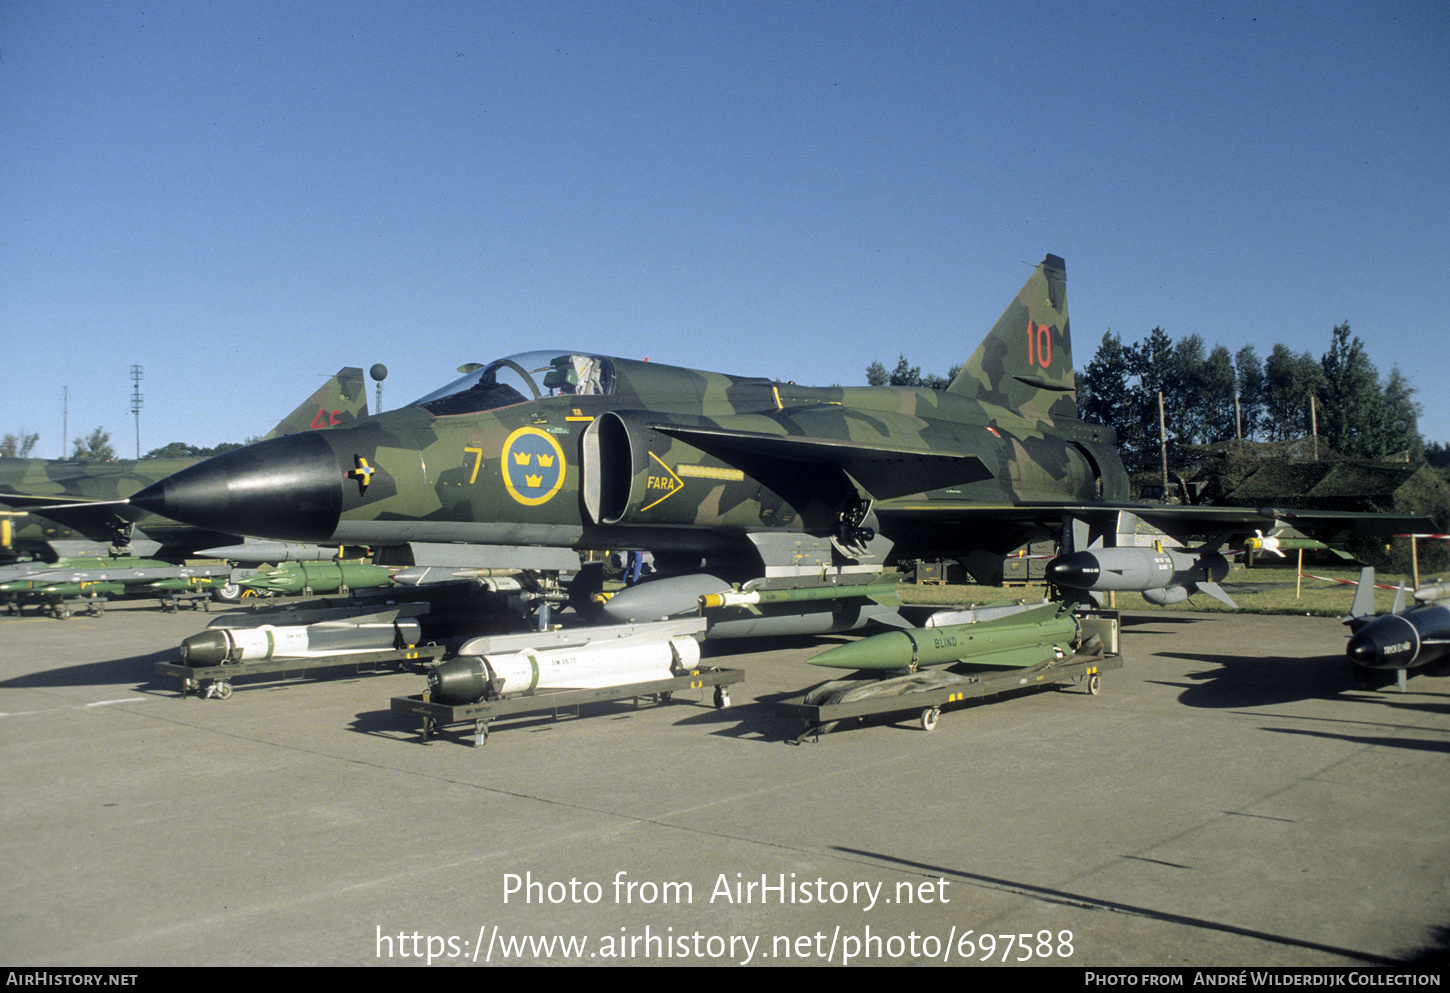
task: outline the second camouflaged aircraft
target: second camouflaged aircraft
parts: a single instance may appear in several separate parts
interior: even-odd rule
[[[0,538],[0,549],[27,552],[52,560],[64,554],[76,554],[81,545],[98,543],[126,549],[136,539],[146,551],[177,559],[214,545],[228,545],[240,536],[224,527],[201,530],[136,512],[121,500],[176,472],[203,461],[197,458],[154,458],[105,462],[0,458],[0,506],[45,508],[40,514],[13,514],[21,522]],[[368,416],[362,368],[345,366],[274,427],[266,438],[336,427]],[[59,501],[76,501],[57,506]]]
[[[863,585],[900,559],[1003,554],[1027,541],[1073,531],[1071,520],[1110,534],[1117,510],[1128,509],[1170,532],[1210,533],[1263,526],[1275,515],[1247,509],[1159,507],[1129,503],[1129,484],[1110,429],[1077,418],[1063,260],[1048,254],[946,390],[879,387],[815,388],[564,350],[541,351],[463,367],[464,377],[404,408],[335,430],[276,438],[219,456],[145,489],[131,503],[193,525],[282,540],[384,545],[466,543],[515,554],[521,567],[532,549],[649,549],[663,578],[639,584],[609,602],[615,618],[647,620],[696,610],[698,596],[747,579],[787,588]],[[830,598],[794,606],[790,631],[842,630],[863,623],[868,611]],[[1386,527],[1404,525],[1366,515],[1306,515],[1295,523]]]

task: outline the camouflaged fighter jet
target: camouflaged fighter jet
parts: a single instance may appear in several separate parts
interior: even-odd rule
[[[549,550],[642,549],[652,552],[661,577],[617,595],[606,608],[618,619],[647,619],[696,610],[698,597],[744,579],[799,588],[834,584],[871,586],[870,599],[885,603],[872,579],[901,559],[1002,554],[1027,541],[1095,527],[1105,533],[1120,508],[1173,531],[1214,532],[1265,526],[1265,514],[1247,509],[1158,507],[1129,503],[1129,483],[1111,429],[1078,419],[1062,258],[1047,255],[946,390],[885,387],[807,387],[567,350],[539,351],[460,368],[464,377],[400,409],[337,430],[277,438],[215,457],[139,492],[131,504],[190,523],[271,539],[371,544],[382,562],[411,565],[444,551],[447,563],[566,569]],[[809,622],[773,630],[841,630],[864,621],[864,612],[823,599]],[[379,546],[409,546],[413,553],[391,561]],[[472,543],[478,557],[469,561],[456,543]]]
[[[237,534],[224,528],[203,530],[152,516],[116,502],[178,471],[203,461],[199,458],[165,458],[104,462],[0,458],[0,505],[19,509],[45,507],[46,511],[14,518],[9,534],[0,531],[0,548],[36,552],[53,561],[59,553],[76,554],[64,546],[101,543],[124,549],[134,540],[148,553],[172,554],[236,542]],[[266,437],[339,426],[367,416],[367,398],[360,367],[343,368],[284,419]],[[75,506],[51,507],[60,501],[86,501]],[[0,513],[0,530],[9,515]]]

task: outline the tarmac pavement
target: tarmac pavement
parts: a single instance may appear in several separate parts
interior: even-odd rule
[[[236,684],[230,701],[180,696],[178,681],[152,674],[208,616],[117,603],[100,618],[0,617],[0,958],[17,966],[492,964],[961,964],[1105,966],[1359,966],[1421,962],[1445,949],[1450,911],[1450,681],[1414,676],[1408,689],[1356,690],[1344,659],[1345,628],[1326,618],[1125,613],[1124,668],[1106,673],[1099,697],[1076,688],[1027,693],[947,711],[934,732],[882,719],[849,724],[798,748],[784,743],[801,729],[771,705],[831,676],[803,662],[837,638],[731,643],[711,661],[747,670],[727,710],[712,709],[708,690],[664,705],[594,704],[573,718],[531,717],[496,725],[485,747],[472,747],[471,724],[422,743],[417,719],[390,711],[390,698],[421,692],[424,678],[408,673]]]

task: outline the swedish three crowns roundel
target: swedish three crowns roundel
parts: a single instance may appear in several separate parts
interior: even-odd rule
[[[517,503],[531,506],[540,505],[551,499],[563,485],[566,467],[563,450],[553,436],[535,427],[522,427],[510,434],[502,449],[503,478],[508,492]]]

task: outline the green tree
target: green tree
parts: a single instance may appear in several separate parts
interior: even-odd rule
[[[1383,454],[1384,408],[1378,373],[1365,352],[1362,340],[1358,337],[1350,338],[1350,327],[1347,322],[1333,328],[1331,345],[1319,362],[1323,373],[1319,392],[1322,403],[1318,413],[1319,431],[1331,447],[1342,454],[1360,457],[1372,457]]]
[[[922,385],[921,371],[920,366],[910,366],[904,356],[899,357],[898,364],[890,375],[888,382],[891,386],[917,387]]]
[[[1235,355],[1235,385],[1238,402],[1238,420],[1244,439],[1255,439],[1263,425],[1265,378],[1264,368],[1252,345],[1246,345]]]
[[[1129,407],[1133,425],[1128,441],[1131,456],[1129,471],[1136,471],[1158,465],[1160,435],[1158,393],[1164,393],[1165,420],[1171,440],[1178,432],[1178,424],[1168,414],[1180,364],[1172,342],[1164,329],[1155,326],[1145,339],[1131,348],[1129,354],[1129,371],[1138,381]]]
[[[1403,376],[1397,366],[1393,367],[1382,392],[1383,420],[1382,455],[1407,451],[1412,462],[1424,458],[1425,450],[1423,439],[1418,429],[1418,417],[1422,410],[1421,405],[1412,399],[1416,391]]]
[[[157,458],[177,458],[198,457],[209,454],[209,450],[200,448],[186,443],[178,442],[172,442],[165,446],[147,452],[142,458],[148,459]]]
[[[1133,388],[1130,384],[1130,351],[1110,329],[1104,336],[1094,358],[1077,378],[1079,417],[1111,427],[1125,442],[1135,429],[1132,411],[1134,402]]]
[[[1307,435],[1310,429],[1310,397],[1317,395],[1323,375],[1321,367],[1307,351],[1297,356],[1282,344],[1276,344],[1264,366],[1265,382],[1264,394],[1265,428],[1271,440],[1286,440]]]
[[[945,391],[962,367],[958,365],[952,366],[945,378],[934,374],[922,375],[920,366],[911,366],[902,354],[894,369],[889,374],[881,362],[873,361],[866,369],[867,385],[872,386],[890,386],[923,387]]]
[[[70,457],[79,461],[109,461],[116,458],[116,452],[110,442],[110,434],[102,427],[98,427],[85,438],[78,437],[73,440],[74,448]]]
[[[34,450],[38,442],[39,433],[27,433],[23,427],[19,435],[7,433],[0,440],[0,456],[28,458]]]
[[[1202,445],[1235,438],[1234,405],[1236,377],[1232,359],[1227,348],[1220,345],[1213,348],[1199,371],[1197,386],[1201,394],[1200,411],[1197,439]]]

